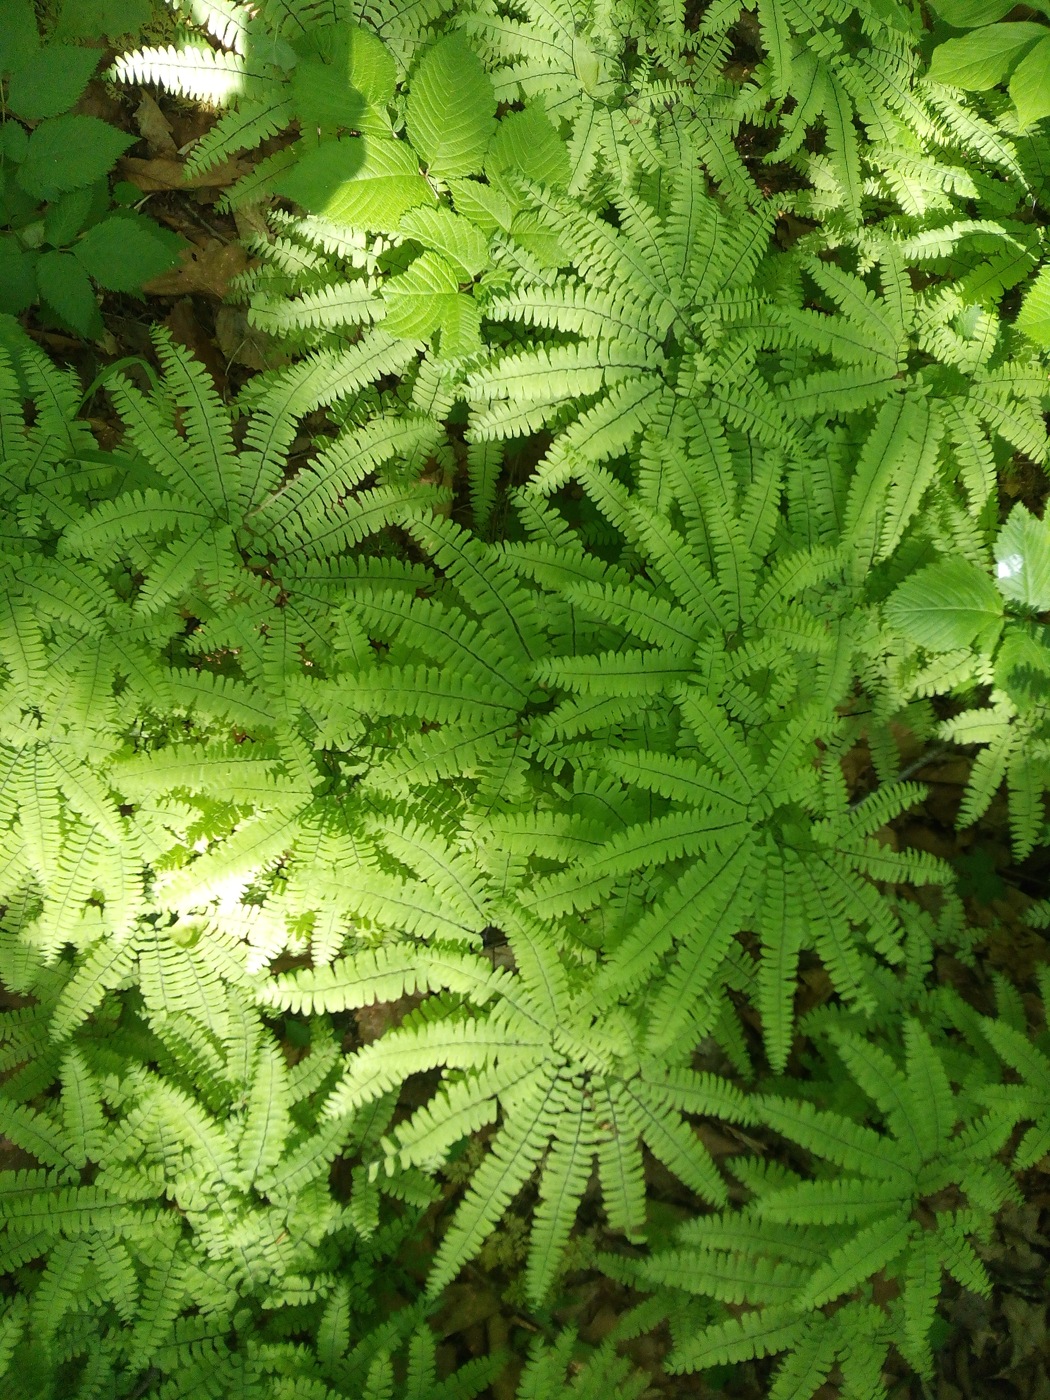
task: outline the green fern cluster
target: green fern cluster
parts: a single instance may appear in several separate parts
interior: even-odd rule
[[[668,1364],[678,1372],[785,1352],[768,1391],[772,1400],[809,1400],[835,1369],[845,1396],[881,1394],[881,1374],[891,1347],[926,1381],[934,1376],[931,1340],[943,1272],[977,1294],[990,1295],[993,1281],[973,1244],[986,1241],[993,1215],[1005,1201],[1022,1199],[1001,1152],[1018,1120],[1043,1120],[1050,1062],[1027,1038],[1024,1015],[1014,989],[1000,980],[998,1018],[980,1017],[951,993],[937,992],[922,1001],[922,1019],[907,1017],[873,1041],[840,1015],[814,1012],[809,1028],[821,1043],[825,1062],[811,1084],[786,1083],[786,1093],[752,1098],[757,1120],[802,1151],[814,1163],[806,1175],[774,1160],[734,1159],[730,1167],[750,1197],[743,1209],[695,1219],[678,1228],[673,1246],[636,1265],[609,1257],[604,1264],[618,1278],[658,1290],[673,1321],[675,1347]],[[1015,1171],[1031,1164],[1047,1144],[1047,1126],[1030,1126],[1013,1160]],[[735,1305],[735,1316],[698,1326],[697,1297]],[[1027,1086],[999,1084],[999,1057],[1028,1080]],[[1050,985],[1044,967],[1040,979],[1045,997]]]
[[[1049,1149],[1047,1048],[1004,983],[995,1018],[930,985],[934,951],[974,944],[951,864],[895,843],[889,825],[926,795],[906,774],[902,738],[979,745],[960,819],[976,821],[1005,780],[1017,859],[1047,843],[1050,526],[1022,505],[999,523],[997,476],[1015,454],[1046,462],[1047,363],[1036,336],[1003,313],[1043,255],[1048,138],[923,77],[918,14],[897,6],[759,6],[757,31],[720,3],[695,18],[670,6],[408,5],[182,0],[186,45],[125,56],[116,73],[227,107],[194,155],[197,167],[281,136],[231,201],[284,198],[243,289],[254,321],[300,354],[225,405],[202,367],[161,333],[152,388],[116,371],[105,382],[124,437],[102,453],[79,416],[81,386],[32,349],[0,361],[2,917],[0,977],[24,1004],[4,1013],[0,1131],[26,1159],[0,1172],[6,1383],[36,1396],[453,1397],[479,1394],[503,1365],[495,1356],[439,1380],[427,1312],[527,1190],[533,1193],[522,1294],[540,1318],[557,1298],[581,1210],[625,1246],[602,1267],[652,1296],[617,1336],[671,1319],[678,1370],[784,1353],[771,1395],[881,1396],[889,1349],[926,1377],[943,1271],[979,1292],[989,1285],[976,1250],[1023,1171]],[[521,1400],[644,1389],[608,1344],[579,1370],[570,1333],[537,1348],[519,1383]],[[477,1160],[437,1245],[420,1300],[400,1254],[466,1138]],[[646,1188],[647,1156],[693,1193],[698,1215],[670,1240]],[[766,164],[800,187],[772,195],[744,139],[744,124],[780,136]],[[799,1022],[794,1001],[802,966],[826,972],[829,1004]],[[716,1163],[697,1121],[725,1124],[751,1154]],[[878,785],[855,797],[841,763],[864,741]],[[764,55],[745,75],[727,60],[748,31]],[[375,1039],[359,1033],[373,1005],[391,1022]]]

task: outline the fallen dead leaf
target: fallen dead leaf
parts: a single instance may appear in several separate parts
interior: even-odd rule
[[[882,846],[894,851],[899,851],[900,845],[898,834],[891,826],[882,826],[872,833],[872,839]]]
[[[902,846],[915,848],[947,860],[956,854],[956,844],[953,838],[936,831],[922,822],[912,821],[899,828],[899,838]]]
[[[0,1136],[0,1168],[7,1171],[38,1167],[38,1159],[6,1137]]]
[[[695,1131],[709,1153],[716,1158],[731,1155],[740,1155],[741,1149],[738,1143],[707,1123],[701,1123],[693,1126]]]
[[[123,128],[123,111],[120,104],[106,89],[105,85],[96,77],[89,82],[83,94],[72,110],[75,114],[93,116],[119,128]]]
[[[260,236],[270,241],[272,236],[266,217],[268,204],[238,205],[232,212],[239,238],[245,243],[254,237]]]
[[[969,780],[972,768],[972,761],[964,756],[954,756],[947,759],[934,761],[917,771],[922,775],[917,779],[927,784],[938,784],[963,788]]]
[[[453,1284],[444,1291],[442,1305],[435,1319],[435,1327],[439,1337],[444,1338],[467,1330],[484,1322],[499,1311],[500,1304],[498,1296],[491,1290],[473,1284]]]
[[[980,1359],[989,1345],[993,1346],[999,1338],[991,1300],[968,1291],[963,1291],[949,1305],[950,1319],[964,1340],[964,1344],[969,1355]]]
[[[225,367],[221,355],[217,353],[215,343],[197,320],[192,299],[188,296],[175,303],[164,322],[175,340],[190,350],[205,366],[215,382],[218,392],[224,397],[227,389]]]
[[[411,994],[389,1002],[378,1002],[355,1009],[354,1016],[359,1040],[362,1045],[371,1043],[399,1023],[412,1010],[423,1000],[419,994]]]
[[[1011,1354],[1007,1371],[1011,1371],[1022,1366],[1030,1357],[1047,1354],[1047,1312],[1045,1303],[1032,1303],[1016,1295],[1007,1293],[1002,1297],[1001,1310],[1008,1323]]]
[[[227,296],[231,279],[247,267],[247,255],[239,245],[223,243],[220,239],[210,239],[202,247],[192,246],[181,251],[177,266],[144,284],[143,291],[153,295],[182,295],[198,293],[221,299]]]
[[[287,363],[288,357],[267,337],[249,324],[245,310],[241,307],[224,304],[217,309],[215,319],[215,338],[227,362],[240,364],[255,370],[273,369]]]
[[[860,779],[869,769],[871,765],[871,759],[870,752],[866,743],[862,741],[855,745],[841,756],[840,763],[849,792],[854,791]]]
[[[217,115],[215,111],[202,106],[186,104],[173,110],[169,117],[172,127],[174,138],[180,152],[184,154],[214,126]]]
[[[224,161],[197,175],[187,176],[185,162],[172,156],[165,155],[146,159],[126,156],[120,163],[119,169],[122,176],[145,193],[170,190],[219,189],[231,185],[249,170],[246,162],[235,159]]]
[[[151,153],[174,158],[178,152],[172,133],[171,125],[155,100],[149,93],[143,92],[141,99],[135,111],[136,124],[140,133],[147,143]]]
[[[822,1005],[830,999],[834,992],[834,987],[828,974],[823,968],[812,968],[801,973],[797,1002],[797,1014],[801,1017],[817,1006]]]

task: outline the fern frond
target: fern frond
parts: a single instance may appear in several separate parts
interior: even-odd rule
[[[702,1332],[678,1342],[666,1363],[673,1374],[763,1357],[794,1346],[804,1339],[807,1329],[806,1323],[790,1305],[783,1304],[748,1310],[738,1316],[705,1328]]]
[[[788,1132],[793,1139],[810,1150],[818,1152],[835,1164],[878,1181],[903,1184],[910,1179],[908,1170],[896,1160],[895,1147],[872,1130],[834,1113],[818,1110],[806,1103],[772,1102],[764,1099],[761,1106],[762,1117],[775,1129]]]
[[[247,77],[268,77],[265,70],[251,71],[242,54],[225,52],[200,44],[177,48],[170,46],[146,48],[118,57],[111,68],[114,80],[133,85],[155,84],[184,97],[221,107],[240,93]]]
[[[548,1132],[548,1115],[551,1111],[555,1077],[549,1069],[538,1069],[520,1086],[529,1101],[529,1111],[516,1113],[513,1119],[500,1130],[488,1155],[473,1177],[468,1191],[439,1247],[428,1281],[428,1295],[437,1296],[465,1262],[474,1256],[492,1227],[531,1174],[543,1151]]]
[[[798,1298],[798,1306],[802,1309],[818,1308],[829,1301],[851,1291],[859,1283],[890,1263],[906,1250],[916,1229],[914,1223],[905,1218],[878,1221],[858,1231],[850,1242],[833,1253],[826,1263],[811,1276]]]
[[[300,1013],[315,1014],[369,1005],[376,1001],[394,1001],[417,992],[447,987],[483,1005],[501,988],[504,978],[478,955],[413,946],[410,952],[395,945],[349,956],[321,968],[282,976],[259,990],[264,1004],[282,1006]]]

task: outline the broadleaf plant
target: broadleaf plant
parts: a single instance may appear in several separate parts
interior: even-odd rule
[[[113,206],[108,176],[134,139],[98,117],[73,111],[99,65],[99,50],[40,36],[29,0],[12,0],[12,14],[4,19],[13,32],[6,54],[0,51],[0,80],[4,85],[3,114],[0,124],[0,312],[16,316],[41,300],[56,323],[85,337],[102,334],[97,289],[130,292],[173,265],[183,240],[136,210]]]

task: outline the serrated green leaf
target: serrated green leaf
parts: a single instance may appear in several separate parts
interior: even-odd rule
[[[298,60],[292,71],[289,85],[293,109],[305,129],[313,126],[354,128],[358,133],[391,134],[383,110],[393,98],[396,80],[396,64],[390,52],[374,34],[353,23],[310,28],[304,40],[294,45]]]
[[[292,92],[301,91],[305,86],[303,75],[310,74],[328,89],[332,84],[353,90],[366,104],[379,108],[385,107],[393,98],[396,84],[397,68],[392,54],[375,34],[352,21],[334,25],[311,26],[304,38],[292,44],[299,60],[292,72]],[[328,68],[328,74],[319,74],[318,66]]]
[[[151,18],[152,8],[149,0],[65,0],[55,30],[55,37],[96,39],[103,34],[112,37],[138,32]]]
[[[1044,36],[1017,66],[1010,80],[1009,89],[1010,95],[1015,104],[1022,126],[1026,127],[1039,120],[1050,115],[1050,31],[1044,30]]]
[[[350,85],[345,72],[320,60],[304,58],[294,69],[289,87],[293,111],[304,128],[319,127],[349,128],[358,129],[367,105],[362,94]]]
[[[506,194],[492,186],[473,179],[459,179],[449,181],[449,188],[454,200],[457,211],[476,225],[487,237],[500,229],[509,233],[518,206],[512,203]]]
[[[142,199],[142,191],[135,185],[128,181],[122,180],[114,183],[110,194],[115,205],[122,207],[132,207]]]
[[[29,132],[21,125],[14,121],[0,123],[0,158],[19,164],[24,160],[28,147]]]
[[[80,335],[94,337],[100,335],[103,328],[93,287],[86,271],[71,253],[51,249],[41,256],[37,265],[37,279],[41,297],[61,321]]]
[[[461,268],[465,277],[472,278],[480,274],[489,263],[488,241],[482,233],[472,222],[444,207],[434,208],[418,206],[406,212],[400,226],[401,233],[416,240]]]
[[[973,91],[982,91],[993,87],[1004,79],[1028,47],[1046,33],[1042,26],[1030,23],[992,24],[962,38],[947,40],[934,50],[929,76],[935,81]]]
[[[459,35],[452,33],[428,50],[412,78],[406,114],[409,137],[433,175],[441,179],[478,173],[483,167],[486,152],[495,129],[496,98],[491,81],[478,58]]]
[[[486,172],[512,171],[523,174],[530,179],[561,189],[567,187],[571,174],[568,148],[548,118],[541,102],[535,101],[522,111],[508,114],[501,120],[486,157]]]
[[[1045,264],[1028,290],[1015,323],[1017,328],[1031,340],[1044,348],[1050,348],[1050,264]]]
[[[455,267],[440,254],[428,251],[415,260],[405,273],[390,279],[384,292],[387,314],[382,326],[389,334],[410,339],[426,339],[440,330],[442,355],[447,358],[469,354],[480,347],[480,312],[472,297],[459,291],[459,280]]]
[[[37,294],[35,272],[36,254],[24,251],[15,237],[0,237],[0,313],[18,315],[34,302]]]
[[[993,23],[1003,18],[1014,6],[1010,0],[932,0],[933,9],[949,24],[957,28],[970,28]]]
[[[8,73],[25,63],[39,46],[39,37],[36,17],[32,0],[4,0],[3,22],[0,26],[0,74]]]
[[[131,214],[117,213],[93,226],[73,248],[74,254],[87,273],[104,288],[117,291],[137,291],[145,282],[171,267],[175,261],[175,252],[158,228],[145,219]]]
[[[50,199],[62,192],[94,183],[107,173],[120,155],[133,143],[135,139],[95,117],[77,114],[46,119],[32,132],[18,178],[23,189],[39,198]]]
[[[56,247],[60,247],[69,243],[88,225],[104,215],[109,206],[109,194],[106,181],[102,180],[95,184],[67,192],[51,203],[45,216],[44,225],[45,241]],[[136,190],[136,195],[141,198],[141,192]]]
[[[20,67],[13,72],[8,85],[8,105],[18,117],[30,121],[55,116],[69,109],[79,99],[99,63],[100,51],[71,45],[52,44],[38,50]]]
[[[415,205],[436,203],[436,199],[419,170],[416,155],[407,142],[366,137],[348,137],[322,142],[305,152],[295,166],[276,183],[277,192],[299,203],[304,209],[355,228],[395,233],[404,214]]]
[[[987,649],[994,643],[1002,624],[1002,603],[993,580],[966,559],[955,558],[933,564],[906,579],[889,598],[885,611],[888,624],[910,640],[933,650],[946,651],[976,643]]]
[[[994,552],[997,563],[996,580],[999,590],[1005,598],[1019,602],[1038,611],[1050,609],[1050,519],[1037,519],[1020,503],[1015,506],[995,541]]]

